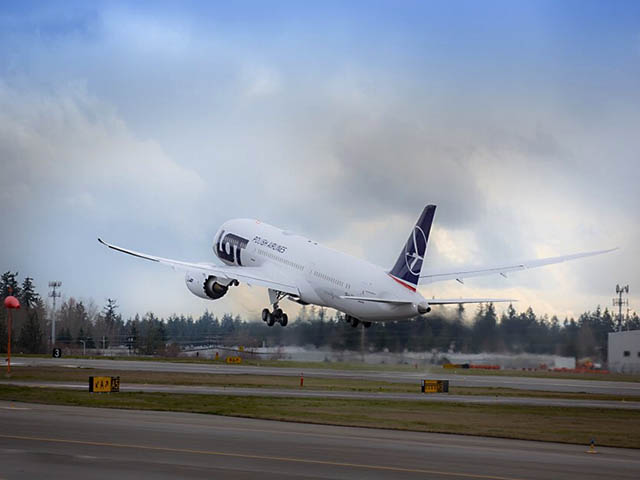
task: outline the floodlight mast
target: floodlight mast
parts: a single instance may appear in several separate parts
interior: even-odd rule
[[[616,286],[616,294],[618,294],[618,298],[613,298],[613,305],[618,306],[619,310],[617,329],[619,333],[622,329],[622,308],[624,304],[628,307],[629,303],[628,302],[628,298],[623,301],[622,296],[625,292],[628,296],[629,290],[629,285],[621,287],[618,283]]]
[[[51,323],[51,348],[55,347],[56,338],[55,333],[56,311],[56,298],[60,298],[61,293],[56,290],[61,287],[62,283],[61,281],[50,281],[48,285],[51,290],[48,296],[52,298],[53,304],[53,309]]]

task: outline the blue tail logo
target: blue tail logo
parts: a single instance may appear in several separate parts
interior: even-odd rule
[[[405,260],[408,271],[414,275],[420,275],[425,252],[426,252],[427,238],[424,232],[420,227],[416,225],[413,231],[412,238],[407,243],[405,247]]]
[[[406,286],[412,289],[417,286],[419,279],[426,252],[429,235],[435,212],[436,205],[428,205],[424,209],[394,266],[389,273],[398,280],[401,280],[403,284],[410,284]]]

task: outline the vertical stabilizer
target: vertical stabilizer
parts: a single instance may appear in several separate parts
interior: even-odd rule
[[[424,209],[408,239],[395,264],[389,273],[407,287],[415,290],[419,280],[424,258],[426,252],[428,240],[436,208],[436,205],[428,205]]]

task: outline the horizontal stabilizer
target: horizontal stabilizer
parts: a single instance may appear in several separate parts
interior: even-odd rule
[[[338,298],[344,299],[358,301],[381,303],[396,304],[410,304],[415,302],[409,300],[395,299],[387,298],[369,297],[347,296],[341,296]]]
[[[428,305],[448,305],[457,304],[480,303],[489,303],[512,302],[517,302],[517,299],[511,299],[489,298],[461,298],[455,299],[427,299]]]

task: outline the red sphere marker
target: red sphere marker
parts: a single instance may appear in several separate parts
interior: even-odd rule
[[[20,304],[17,298],[13,296],[7,296],[4,300],[4,304],[5,308],[10,309],[16,309],[20,308]]]
[[[11,295],[4,298],[4,305],[7,309],[8,317],[8,338],[7,351],[8,355],[7,360],[7,374],[11,374],[11,337],[12,317],[11,310],[20,308],[20,304],[17,298]]]

